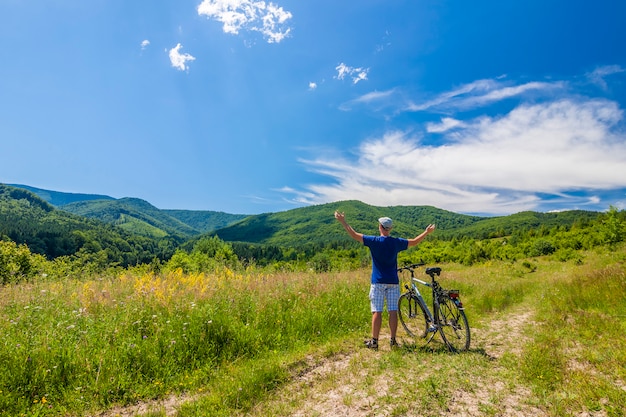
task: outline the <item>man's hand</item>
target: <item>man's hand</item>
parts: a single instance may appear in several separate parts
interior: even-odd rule
[[[363,243],[363,236],[362,234],[355,231],[352,227],[348,225],[345,219],[345,215],[343,212],[335,211],[334,215],[335,217],[340,223],[352,238],[359,242]]]
[[[410,247],[414,246],[421,242],[425,237],[433,232],[436,228],[435,224],[431,224],[426,227],[426,229],[421,234],[412,239],[408,239],[409,244],[407,245]]]

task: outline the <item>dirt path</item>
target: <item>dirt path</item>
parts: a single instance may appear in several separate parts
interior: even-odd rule
[[[404,411],[388,398],[397,395],[396,389],[406,391],[406,382],[399,383],[391,380],[394,376],[385,379],[385,373],[378,375],[376,370],[371,367],[364,367],[362,361],[368,361],[368,352],[361,350],[349,356],[338,357],[319,366],[302,377],[286,390],[292,392],[305,392],[305,397],[297,411],[288,415],[295,417],[313,416],[322,417],[335,417],[388,416],[392,415],[415,416],[423,416],[423,411],[413,411],[409,405]],[[524,399],[528,397],[529,391],[521,386],[510,386],[493,378],[499,374],[499,360],[504,354],[519,355],[525,341],[524,328],[532,322],[532,312],[509,313],[491,321],[488,327],[481,329],[472,329],[472,351],[482,351],[490,360],[493,368],[485,375],[473,375],[471,389],[454,391],[446,412],[436,414],[451,417],[477,417],[489,414],[512,417],[542,416],[546,415],[539,409],[525,404]],[[376,388],[372,389],[362,382],[376,377]],[[422,373],[421,380],[430,376]]]
[[[379,352],[372,352],[366,349],[354,349],[351,353],[336,355],[330,358],[309,358],[305,370],[290,383],[246,415],[251,416],[262,416],[270,414],[278,414],[296,417],[348,417],[401,415],[406,416],[417,416],[423,413],[413,411],[409,405],[403,412],[395,399],[400,391],[406,392],[406,381],[402,382],[392,373],[380,368],[377,362],[383,360],[390,347],[381,345]],[[482,375],[473,375],[468,389],[460,389],[453,392],[446,411],[442,415],[449,417],[478,417],[487,414],[510,417],[545,416],[540,409],[528,405],[524,400],[530,393],[525,387],[498,380],[498,375],[505,370],[499,362],[504,354],[518,356],[526,339],[524,329],[532,323],[533,311],[521,310],[494,317],[485,328],[472,328],[472,352],[482,352],[490,361],[489,371]],[[176,416],[178,405],[196,399],[190,396],[173,396],[159,401],[147,402],[128,407],[112,409],[91,417],[129,417],[157,412],[167,416]],[[428,378],[428,371],[437,372],[431,369],[422,369],[418,372],[421,379]]]
[[[473,382],[478,386],[471,391],[458,391],[453,394],[450,411],[444,415],[451,417],[483,416],[490,403],[499,403],[499,409],[498,416],[518,417],[537,416],[546,415],[542,410],[525,404],[523,399],[529,397],[530,392],[525,386],[509,386],[501,381],[493,381],[491,376],[475,376],[478,380]],[[478,345],[483,347],[486,355],[492,359],[495,375],[498,371],[500,358],[507,353],[516,357],[520,357],[522,347],[528,339],[523,330],[532,323],[533,312],[529,311],[510,312],[502,317],[490,321],[488,328],[472,330]]]
[[[148,401],[125,407],[116,407],[108,410],[101,413],[92,415],[91,417],[132,417],[146,415],[150,413],[162,413],[155,415],[176,416],[178,412],[178,408],[181,404],[195,400],[195,398],[190,395],[184,395],[180,396],[170,396],[160,400]]]

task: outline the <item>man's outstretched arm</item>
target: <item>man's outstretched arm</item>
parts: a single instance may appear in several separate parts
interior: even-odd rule
[[[352,238],[357,241],[361,243],[363,243],[363,234],[357,232],[349,225],[347,223],[345,219],[345,214],[342,212],[335,211],[334,215],[336,219],[337,219]]]
[[[416,245],[422,241],[426,236],[434,231],[436,227],[434,224],[430,224],[421,234],[412,239],[408,239],[408,246],[411,247]]]

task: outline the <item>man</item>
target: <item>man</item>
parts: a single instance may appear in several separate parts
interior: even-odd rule
[[[391,237],[392,221],[389,217],[381,217],[378,224],[380,236],[364,235],[355,231],[352,227],[347,224],[344,213],[335,210],[334,215],[351,237],[369,248],[372,259],[372,265],[371,284],[369,297],[371,302],[372,320],[372,338],[365,342],[367,348],[377,349],[379,335],[382,324],[382,312],[386,301],[389,318],[389,326],[391,335],[390,344],[391,348],[397,346],[396,337],[398,319],[397,312],[398,300],[400,296],[399,280],[397,270],[397,253],[419,244],[424,238],[435,230],[436,226],[431,224],[419,235],[412,239],[407,239]]]

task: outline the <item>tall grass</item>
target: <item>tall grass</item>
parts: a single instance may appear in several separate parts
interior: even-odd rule
[[[368,279],[362,276],[357,284],[352,277],[327,274],[297,274],[289,275],[237,274],[226,268],[217,273],[189,275],[174,273],[163,276],[127,274],[114,279],[31,284],[2,288],[0,310],[0,415],[53,415],[82,412],[164,395],[170,392],[196,389],[208,383],[227,364],[293,351],[312,343],[320,343],[333,337],[364,330],[369,318],[364,287]]]
[[[623,416],[626,409],[626,306],[624,299],[626,292],[626,268],[622,262],[611,266],[586,269],[566,282],[557,282],[546,289],[539,313],[540,324],[535,329],[537,334],[533,342],[526,347],[522,360],[522,374],[532,386],[536,394],[543,398],[544,405],[556,415],[567,415],[573,410],[605,411],[608,416]]]

